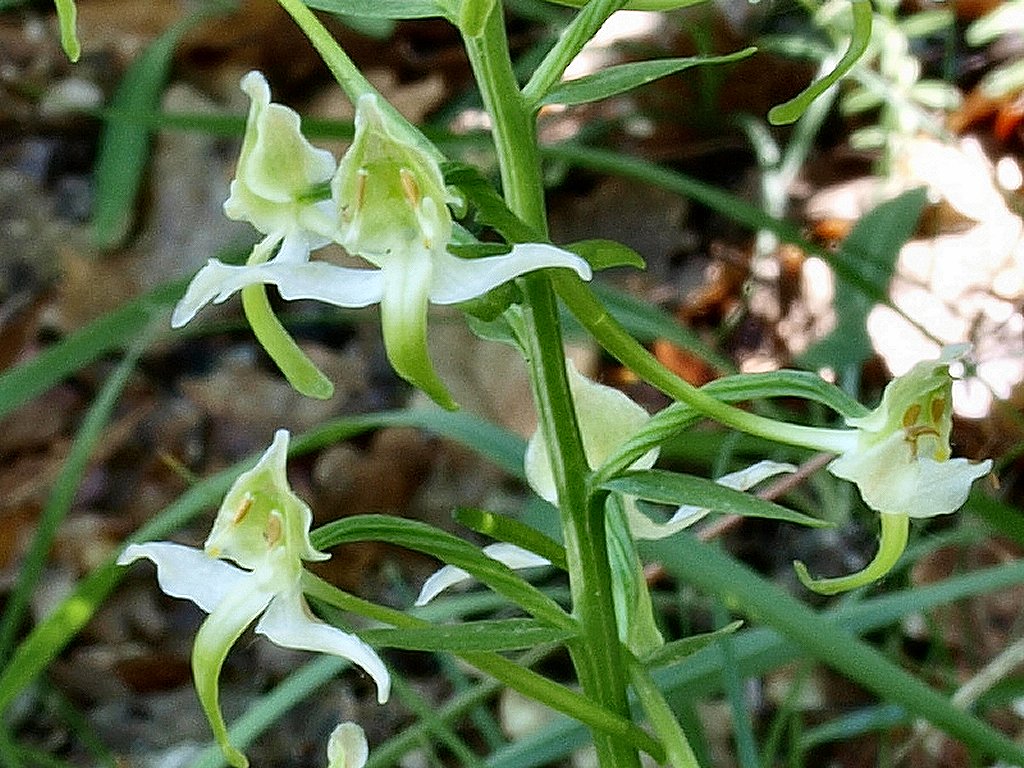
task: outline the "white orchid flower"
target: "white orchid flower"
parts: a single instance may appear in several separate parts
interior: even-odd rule
[[[225,497],[203,550],[167,542],[128,545],[117,561],[124,566],[144,557],[156,563],[159,585],[167,595],[189,599],[209,614],[197,633],[192,654],[192,667],[197,693],[216,738],[229,762],[240,768],[248,765],[245,756],[230,744],[219,704],[219,674],[229,649],[252,622],[259,618],[255,631],[283,647],[338,655],[361,667],[374,679],[381,704],[389,697],[390,679],[387,669],[372,648],[358,638],[314,618],[301,592],[302,561],[321,561],[330,557],[312,547],[308,533],[313,519],[309,507],[290,490],[285,472],[289,432],[279,429],[272,444],[253,469],[240,475]]]
[[[328,761],[328,768],[362,768],[368,760],[369,752],[365,733],[362,727],[352,722],[345,722],[338,725],[332,732],[329,738],[327,747]]]
[[[874,560],[860,573],[836,579],[812,580],[801,562],[796,564],[801,579],[810,589],[827,594],[848,590],[879,578],[893,567],[906,545],[909,517],[920,518],[952,513],[963,505],[975,480],[989,473],[992,461],[973,462],[963,458],[951,458],[950,434],[952,427],[952,380],[948,368],[967,354],[970,346],[962,344],[946,347],[937,360],[921,362],[904,375],[893,380],[886,388],[879,406],[865,416],[847,419],[847,448],[827,466],[831,474],[856,483],[866,504],[881,515],[881,531],[879,551]]]
[[[313,147],[301,133],[299,115],[288,107],[271,102],[269,86],[261,73],[252,70],[241,80],[241,87],[251,100],[241,152],[224,211],[229,218],[249,222],[266,237],[254,247],[250,263],[264,262],[278,249],[274,262],[278,264],[298,264],[307,261],[310,251],[328,244],[337,225],[336,211],[330,200],[315,200],[313,192],[328,183],[335,173],[336,163],[330,152]],[[222,285],[223,263],[211,260],[196,276],[172,315],[172,327],[180,327],[189,321],[202,306],[211,301],[220,302],[233,292]]]
[[[211,259],[194,278],[172,317],[173,327],[183,326],[208,302],[218,303],[250,284],[273,284],[285,300],[310,299],[355,309],[379,303],[386,352],[396,372],[446,407],[456,407],[430,362],[426,342],[427,304],[458,304],[480,296],[514,278],[545,267],[571,268],[585,280],[593,275],[588,263],[573,253],[542,243],[515,244],[507,254],[471,259],[456,257],[447,251],[453,228],[448,205],[456,200],[447,192],[436,157],[398,137],[373,95],[364,95],[357,104],[354,140],[334,174],[331,156],[310,146],[299,132],[298,115],[285,107],[271,103],[263,76],[251,72],[242,83],[253,99],[238,175],[225,209],[231,217],[246,219],[267,234],[245,266],[232,266]],[[309,262],[310,251],[333,240],[371,264],[375,269],[348,268],[324,262]],[[333,199],[309,203],[329,178]]]

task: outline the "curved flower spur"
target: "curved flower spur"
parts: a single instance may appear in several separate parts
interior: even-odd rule
[[[427,304],[459,304],[480,296],[514,278],[535,270],[552,267],[571,268],[583,279],[591,279],[591,267],[577,255],[545,243],[515,244],[508,253],[471,259],[456,257],[447,251],[453,225],[449,204],[457,202],[447,191],[437,159],[421,147],[402,140],[372,94],[361,97],[356,107],[354,140],[331,179],[333,163],[328,154],[310,145],[300,132],[298,115],[288,108],[270,102],[264,78],[253,71],[241,83],[253,101],[237,174],[225,211],[228,216],[249,221],[267,237],[256,246],[247,266],[230,266],[212,258],[193,279],[172,317],[174,328],[186,324],[207,302],[219,303],[249,285],[274,284],[284,300],[311,299],[352,309],[380,303],[383,335],[387,355],[396,372],[447,409],[456,405],[432,366],[426,343]],[[311,251],[333,241],[377,269],[348,268],[309,260]],[[322,189],[329,178],[331,199],[324,199]]]
[[[279,429],[271,446],[253,468],[239,476],[225,497],[203,550],[168,542],[129,544],[117,560],[123,566],[145,557],[156,563],[159,585],[167,595],[189,599],[209,614],[196,635],[192,656],[192,668],[197,692],[216,739],[229,763],[240,768],[248,765],[247,758],[230,743],[219,703],[219,674],[228,652],[245,629],[259,617],[255,630],[282,647],[332,654],[345,658],[366,671],[375,680],[380,704],[388,699],[391,679],[383,663],[371,647],[358,638],[314,618],[301,592],[302,561],[323,561],[330,556],[313,548],[308,535],[312,519],[309,507],[290,490],[285,472],[289,432]]]

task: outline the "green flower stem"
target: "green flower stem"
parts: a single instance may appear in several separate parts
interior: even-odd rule
[[[509,209],[544,237],[547,233],[547,219],[543,192],[544,188],[533,113],[520,91],[512,68],[500,2],[491,11],[479,36],[464,37],[464,43],[484,104],[492,123],[491,130],[497,154],[504,196]]]
[[[568,27],[564,30],[555,44],[547,53],[524,87],[522,93],[528,104],[535,108],[548,93],[559,81],[568,66],[609,17],[627,4],[627,0],[593,0],[586,4]]]
[[[651,726],[664,745],[668,764],[674,768],[701,768],[698,760],[679,722],[658,686],[642,663],[635,658],[630,658],[629,663],[629,671],[634,690],[646,713]]]
[[[300,0],[278,0],[279,4],[293,19],[310,41],[354,106],[363,94],[374,94],[380,97],[378,103],[380,109],[394,119],[394,125],[399,126],[403,138],[412,142],[440,161],[444,157],[430,141],[388,102],[366,78],[312,11]]]
[[[588,288],[579,279],[567,279],[562,275],[554,275],[552,279],[559,295],[579,322],[589,331],[603,348],[636,374],[674,399],[687,404],[706,416],[746,433],[791,445],[834,453],[843,453],[856,447],[857,431],[811,427],[783,422],[748,412],[727,404],[687,382],[667,369],[611,316]]]
[[[630,713],[627,694],[628,678],[617,630],[604,523],[603,495],[588,498],[586,479],[589,473],[569,389],[556,300],[547,275],[530,274],[517,281],[523,295],[522,335],[538,414],[539,427],[549,449],[559,502],[574,610],[581,627],[580,639],[569,646],[584,694],[598,706],[628,720]],[[547,234],[544,191],[533,110],[519,90],[511,65],[500,3],[495,5],[483,26],[481,35],[464,37],[469,58],[490,118],[506,203],[511,210],[538,233]],[[637,746],[604,731],[592,730],[599,763],[603,768],[640,768]]]
[[[620,714],[611,712],[587,698],[524,667],[496,653],[478,651],[455,654],[479,670],[522,694],[583,723],[608,738],[631,745],[631,749],[641,749],[659,761],[664,759],[664,751],[658,741]],[[361,614],[398,628],[414,628],[431,626],[429,622],[348,594],[309,572],[304,572],[302,580],[303,591],[313,598],[343,610]]]
[[[872,583],[891,571],[906,548],[909,530],[909,516],[905,514],[880,513],[881,522],[879,548],[874,558],[865,568],[858,572],[844,577],[817,579],[811,577],[804,563],[795,560],[794,566],[801,583],[808,589],[823,595],[832,595],[851,590]]]

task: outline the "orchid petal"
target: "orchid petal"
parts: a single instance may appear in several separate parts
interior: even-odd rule
[[[650,417],[646,411],[621,391],[595,382],[580,374],[570,361],[567,366],[570,389],[573,397],[586,459],[591,468],[599,466],[626,440],[640,429]],[[530,438],[527,446],[524,463],[527,481],[537,494],[551,503],[557,505],[557,492],[546,445],[539,431]],[[647,453],[629,468],[635,469],[651,468],[657,459],[658,449]]]
[[[277,645],[294,649],[326,653],[346,658],[361,668],[374,679],[377,687],[379,703],[383,704],[388,700],[390,689],[390,676],[381,659],[370,646],[355,636],[311,617],[300,590],[296,589],[283,592],[275,597],[255,628],[256,632],[264,635]]]
[[[229,742],[226,724],[219,706],[219,677],[226,655],[242,633],[268,605],[275,593],[266,589],[249,573],[246,583],[221,602],[202,625],[196,635],[192,656],[192,669],[197,694],[215,737],[229,763],[237,768],[246,768],[249,760]]]
[[[364,731],[358,724],[351,722],[346,722],[338,725],[330,735],[327,748],[328,760],[328,768],[362,768],[368,760],[369,753],[368,746]]]
[[[636,539],[657,540],[673,535],[694,524],[712,512],[712,509],[694,505],[682,505],[666,523],[656,523],[638,510],[634,504],[625,506],[631,532]],[[779,474],[796,472],[797,467],[791,464],[764,460],[741,470],[724,475],[716,480],[716,483],[734,490],[745,491],[763,481]]]
[[[141,558],[147,558],[157,566],[157,576],[161,591],[170,596],[190,600],[207,613],[213,612],[227,597],[243,587],[250,574],[226,562],[210,557],[201,550],[195,548],[168,542],[152,542],[143,544],[129,544],[116,560],[119,565],[127,565]]]
[[[189,321],[206,303],[221,303],[235,292],[246,286],[259,283],[276,285],[282,297],[287,300],[312,299],[338,306],[354,308],[368,306],[381,300],[384,284],[380,270],[347,268],[322,262],[297,264],[273,262],[246,266],[231,266],[212,258],[196,275],[172,316],[172,327],[180,327]]]
[[[442,305],[462,302],[478,297],[518,276],[540,269],[556,267],[573,269],[584,280],[591,280],[592,271],[588,263],[577,255],[549,244],[528,243],[514,245],[510,253],[473,259],[459,258],[445,251],[435,250],[432,256],[435,265],[430,291],[430,301]]]
[[[514,570],[551,565],[550,561],[536,553],[506,542],[499,542],[483,548],[482,553]],[[423,606],[431,601],[439,594],[450,587],[473,578],[468,572],[455,566],[447,565],[438,570],[425,581],[415,602],[415,606]]]
[[[239,475],[225,496],[204,547],[209,556],[231,559],[246,568],[257,569],[266,564],[271,557],[275,558],[274,567],[278,568],[277,583],[282,580],[281,575],[290,572],[290,566],[279,564],[283,561],[298,567],[301,560],[322,561],[330,556],[315,549],[308,538],[313,514],[307,504],[292,491],[287,476],[288,431],[281,429],[276,432],[272,443],[253,468]]]
[[[304,198],[310,189],[329,180],[334,173],[335,161],[328,151],[313,147],[300,132],[300,116],[288,107],[271,103],[269,87],[260,72],[251,72],[242,79],[241,88],[252,99],[236,173],[224,211],[229,218],[248,221],[263,233],[292,231],[297,228],[305,210],[312,206]]]
[[[919,518],[955,512],[966,500],[973,482],[988,473],[992,466],[991,460],[975,463],[963,458],[939,460],[926,456],[914,456],[912,446],[904,437],[902,431],[897,431],[884,440],[868,447],[839,456],[827,467],[833,475],[856,483],[866,504],[874,510],[885,513],[900,513]]]
[[[396,372],[403,378],[426,393],[442,407],[451,410],[457,407],[435,370],[430,360],[427,344],[427,315],[428,293],[433,267],[429,252],[423,249],[418,249],[399,260],[389,261],[383,268],[384,291],[381,300],[381,321],[384,343],[388,358]]]

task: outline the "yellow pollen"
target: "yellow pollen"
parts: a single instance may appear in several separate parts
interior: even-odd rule
[[[912,427],[917,421],[921,413],[922,409],[920,404],[914,404],[905,411],[902,421],[904,429]]]
[[[282,533],[282,525],[280,515],[273,510],[268,517],[266,527],[264,533],[264,538],[268,545],[272,547],[280,540]]]
[[[400,178],[404,193],[408,201],[413,208],[418,207],[421,197],[419,189],[414,177],[408,170],[403,168],[399,170]]]
[[[247,515],[253,506],[254,500],[251,494],[247,493],[241,501],[231,520],[233,524],[238,525]]]

